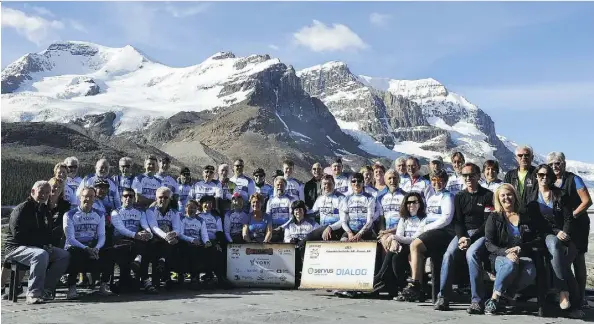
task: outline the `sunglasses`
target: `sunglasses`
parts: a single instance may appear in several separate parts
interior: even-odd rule
[[[254,174],[254,177],[259,177],[257,178],[261,177],[264,177],[264,175],[260,174]]]
[[[363,181],[357,180],[351,180],[351,183],[355,184],[362,183],[363,183]]]
[[[78,168],[78,165],[71,165],[66,167],[69,169],[74,169]]]
[[[414,204],[418,204],[420,202],[417,200],[413,200],[411,201],[406,201],[406,205]]]
[[[214,173],[214,171],[212,170],[204,170],[205,173],[210,174]]]
[[[234,167],[243,167],[245,166],[241,164],[239,165],[234,165]]]
[[[120,168],[129,168],[132,166],[130,165],[120,165]]]
[[[559,167],[559,165],[560,167],[562,163],[560,162],[555,162],[547,164],[552,167],[555,166]]]
[[[472,173],[463,174],[465,173],[461,174],[461,177],[464,178],[469,178],[474,177],[474,174]]]
[[[544,178],[548,176],[547,173],[537,173],[537,177],[540,178]]]
[[[517,154],[517,157],[522,158],[524,157],[528,158],[532,155],[528,154]]]
[[[125,194],[123,195],[122,196],[122,197],[127,198],[132,198],[135,196],[132,194]]]
[[[316,171],[317,170],[322,170],[322,168],[312,168],[312,170]]]

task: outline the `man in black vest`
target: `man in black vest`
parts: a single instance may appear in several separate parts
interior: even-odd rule
[[[533,191],[538,190],[538,184],[534,172],[535,168],[532,164],[533,158],[533,151],[531,147],[526,145],[518,146],[515,151],[517,161],[519,165],[517,169],[509,171],[505,176],[504,182],[512,185],[516,189],[520,202],[520,207],[523,208],[529,201]]]
[[[313,177],[309,181],[305,183],[304,189],[305,203],[309,211],[312,208],[316,200],[322,193],[321,185],[321,181],[323,174],[323,169],[320,163],[314,163],[311,170]]]

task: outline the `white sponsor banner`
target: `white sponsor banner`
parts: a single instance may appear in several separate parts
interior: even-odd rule
[[[309,289],[333,289],[359,291],[371,291],[373,288],[373,283],[377,242],[307,242],[304,258],[300,288]]]
[[[294,244],[229,244],[227,248],[227,277],[231,283],[237,286],[250,287],[261,287],[294,288],[295,284],[295,248]]]

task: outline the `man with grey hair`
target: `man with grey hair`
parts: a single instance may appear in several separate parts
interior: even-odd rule
[[[555,186],[560,187],[568,198],[567,200],[574,218],[572,222],[571,240],[576,246],[578,253],[573,263],[574,270],[579,289],[580,296],[583,305],[587,305],[587,301],[585,297],[585,289],[587,280],[587,270],[585,260],[585,254],[588,250],[588,246],[590,229],[590,219],[587,213],[588,208],[592,205],[592,200],[585,184],[583,180],[580,176],[566,170],[565,154],[561,152],[552,152],[547,155],[547,164],[552,168],[556,178]]]
[[[397,173],[398,173],[399,177],[399,188],[403,188],[404,184],[410,179],[410,177],[407,172],[406,162],[407,158],[406,156],[402,156],[397,158],[394,162],[394,168]]]
[[[512,185],[516,189],[520,202],[521,207],[525,206],[535,190],[538,190],[538,184],[534,172],[535,168],[532,164],[533,158],[533,149],[527,145],[517,146],[515,151],[516,159],[518,163],[518,168],[514,170],[509,171],[505,176],[504,182]]]
[[[97,161],[95,167],[95,174],[91,175],[85,176],[81,182],[77,190],[77,197],[80,197],[83,189],[87,187],[93,187],[98,179],[105,180],[109,185],[109,191],[107,195],[109,201],[113,202],[114,209],[119,209],[121,206],[120,194],[119,193],[118,186],[113,180],[109,178],[110,165],[107,159],[102,158]]]
[[[64,250],[51,245],[52,216],[47,203],[51,190],[50,184],[46,181],[36,181],[31,190],[31,194],[26,201],[20,204],[13,209],[10,216],[7,236],[4,241],[6,258],[7,261],[14,261],[30,267],[28,290],[26,300],[26,304],[38,304],[54,298],[53,292],[60,277],[65,272],[69,262],[69,253]]]
[[[119,165],[120,175],[113,175],[112,180],[117,184],[120,195],[123,195],[123,188],[132,188],[132,184],[134,179],[134,176],[132,172],[133,160],[129,157],[122,157],[119,161]]]
[[[78,200],[76,192],[82,181],[82,177],[78,176],[79,164],[79,160],[74,156],[65,158],[64,162],[67,168],[67,172],[66,186],[68,186],[70,190],[65,191],[65,195],[64,199],[70,202],[72,208],[75,208],[78,204]]]

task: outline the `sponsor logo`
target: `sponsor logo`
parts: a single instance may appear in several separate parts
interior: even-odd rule
[[[264,281],[265,280],[263,276],[258,276],[257,279],[259,281]]]
[[[332,274],[334,273],[334,269],[319,269],[309,268],[308,271],[309,274],[320,274],[324,275],[328,274]]]
[[[272,248],[256,249],[250,248],[246,248],[246,255],[253,255],[251,254],[260,255],[273,255],[273,250]]]
[[[259,266],[263,266],[267,267],[270,266],[270,261],[268,260],[263,260],[254,259],[250,260],[250,265],[253,266],[257,265]]]
[[[281,282],[283,282],[287,280],[287,277],[285,276],[280,276],[279,278]]]
[[[317,259],[319,256],[319,250],[318,248],[314,248],[310,250],[310,258],[313,259]]]
[[[367,269],[351,269],[347,268],[343,269],[338,268],[340,269],[336,269],[336,275],[340,276],[345,275],[356,276],[363,275],[361,276],[367,275]]]
[[[234,278],[234,280],[238,281],[241,280],[240,276],[239,275],[235,275]]]

